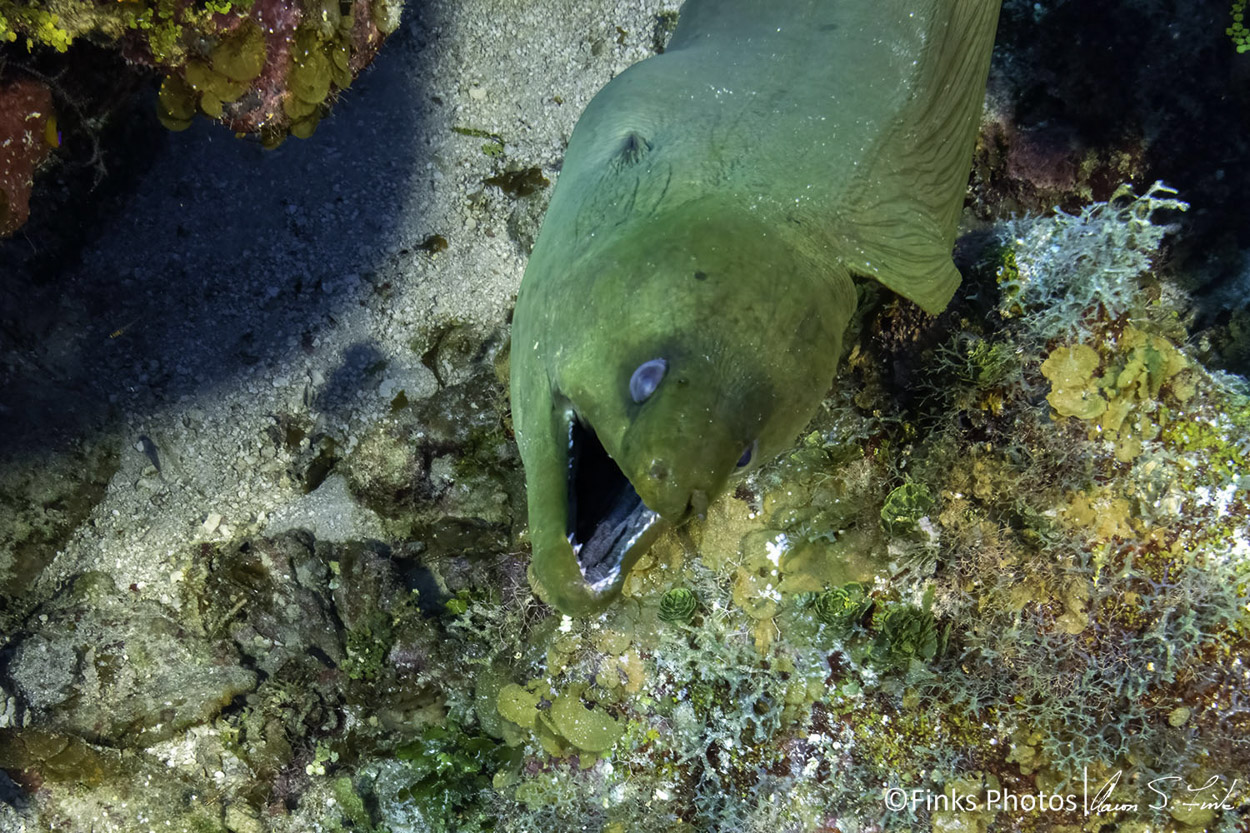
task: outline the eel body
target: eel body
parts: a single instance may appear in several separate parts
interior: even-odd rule
[[[592,614],[613,600],[630,568],[662,529],[701,513],[735,476],[787,449],[828,392],[856,297],[851,274],[871,277],[934,314],[945,307],[961,279],[951,259],[1001,0],[686,0],[669,49],[619,74],[591,101],[574,130],[551,202],[520,287],[513,323],[511,370],[513,422],[526,474],[532,551],[531,580],[542,597],[568,615]]]

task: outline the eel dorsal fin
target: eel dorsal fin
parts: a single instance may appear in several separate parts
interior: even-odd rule
[[[969,161],[983,104],[985,84],[1000,6],[999,0],[950,0],[948,9],[929,34],[917,71],[917,81],[910,101],[870,157],[872,162],[851,191],[852,198],[843,210],[848,236],[845,263],[853,271],[869,275],[934,315],[946,307],[961,278],[950,257],[966,190]]]

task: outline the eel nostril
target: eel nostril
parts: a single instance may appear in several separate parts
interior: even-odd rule
[[[666,480],[669,475],[669,469],[667,465],[660,461],[654,461],[651,466],[649,472],[651,477],[657,480]]]

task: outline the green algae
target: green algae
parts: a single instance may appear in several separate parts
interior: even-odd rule
[[[482,153],[491,158],[498,158],[504,155],[505,142],[501,135],[483,129],[459,126],[452,126],[452,132],[471,137],[488,139],[489,141],[481,146]]]
[[[292,48],[292,67],[288,82],[291,95],[303,102],[313,105],[320,104],[328,96],[331,83],[331,61],[325,52],[315,31],[304,28],[297,33]]]
[[[222,105],[236,100],[246,92],[247,86],[244,82],[233,80],[205,62],[206,61],[188,61],[184,69],[183,77],[188,87],[200,96],[199,106],[202,112],[213,118],[220,118],[222,113]]]
[[[852,582],[826,591],[815,597],[812,607],[817,619],[841,632],[847,631],[860,622],[873,605],[863,585],[857,582]]]
[[[497,708],[500,715],[510,721],[525,729],[533,730],[536,726],[539,705],[542,699],[539,695],[527,688],[514,684],[509,684],[502,687],[498,694]]]
[[[167,76],[162,82],[157,99],[157,110],[159,119],[168,129],[176,131],[188,128],[197,108],[195,91],[180,76]]]
[[[907,667],[914,661],[926,662],[934,659],[939,653],[939,634],[936,623],[931,613],[907,605],[886,609],[879,617],[878,637],[873,650],[873,659],[879,663],[903,667]]]
[[[890,491],[880,512],[883,528],[889,533],[895,535],[904,534],[915,530],[917,522],[927,514],[934,504],[933,495],[925,485],[916,483],[906,483]]]
[[[1093,419],[1107,410],[1107,402],[1094,384],[1095,374],[1100,362],[1097,352],[1085,344],[1078,344],[1071,347],[1061,347],[1052,352],[1041,367],[1041,371],[1052,384],[1052,389],[1047,399],[1059,414],[1084,419]]]
[[[498,187],[506,194],[514,199],[523,198],[529,198],[551,184],[544,176],[540,167],[533,166],[524,169],[507,171],[489,177],[484,180],[484,184]]]
[[[171,74],[164,79],[158,98],[158,115],[168,128],[178,130],[187,127],[197,110],[210,118],[222,118],[224,105],[238,100],[248,88],[248,83],[260,74],[266,59],[264,36],[258,24],[247,19],[235,30],[221,39],[212,51],[208,60],[194,59],[186,61],[180,74]]]
[[[425,829],[435,833],[465,833],[493,829],[494,824],[476,809],[479,793],[489,788],[493,775],[508,759],[507,749],[490,738],[465,733],[454,726],[432,726],[425,729],[417,740],[399,747],[394,756],[407,765],[409,784],[398,794],[401,799],[415,806],[425,820]]]
[[[346,656],[342,667],[350,679],[371,681],[377,679],[383,668],[386,656],[392,645],[393,633],[389,614],[382,611],[375,611],[372,615],[347,632],[345,647]]]
[[[264,67],[267,57],[267,51],[264,35],[259,23],[249,18],[245,20],[232,32],[221,39],[211,52],[210,61],[213,70],[231,80],[238,82],[248,82],[259,76]]]
[[[595,753],[607,752],[624,734],[624,725],[597,704],[588,703],[582,699],[586,689],[574,686],[559,694],[552,702],[550,710],[550,725],[570,744],[580,750]]]
[[[1116,456],[1125,463],[1140,455],[1145,443],[1155,439],[1167,421],[1167,410],[1160,405],[1181,406],[1195,393],[1194,378],[1189,362],[1167,338],[1127,325],[1104,348],[1105,357],[1092,347],[1081,343],[1056,347],[1041,365],[1041,372],[1052,384],[1047,399],[1058,414],[1092,422],[1091,432],[1116,442]]]
[[[340,828],[344,830],[359,831],[363,833],[372,833],[375,829],[372,816],[365,802],[365,798],[358,789],[352,778],[344,776],[334,779],[331,785],[331,791],[347,823]]]
[[[661,599],[658,611],[658,618],[665,622],[685,624],[690,622],[698,611],[699,603],[697,595],[692,591],[686,588],[673,588],[665,593]]]

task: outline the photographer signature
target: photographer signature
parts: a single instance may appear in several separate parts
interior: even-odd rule
[[[1144,785],[1155,797],[1146,809],[1161,810],[1172,808],[1183,808],[1189,810],[1214,810],[1231,811],[1237,808],[1239,801],[1235,796],[1239,786],[1245,783],[1239,778],[1228,779],[1221,775],[1214,775],[1201,784],[1190,784],[1180,776],[1162,776],[1149,781]],[[1090,784],[1087,770],[1084,775],[1085,814],[1141,810],[1141,802],[1120,803],[1113,796],[1123,776],[1123,770],[1118,770],[1100,785]],[[1097,791],[1090,791],[1095,786]]]

